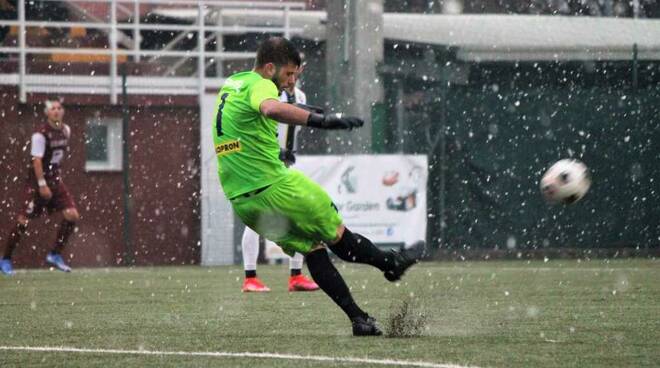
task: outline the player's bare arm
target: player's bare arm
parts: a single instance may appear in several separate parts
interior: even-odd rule
[[[48,200],[52,197],[52,193],[46,182],[44,174],[42,157],[33,156],[32,159],[33,168],[38,185],[39,189],[39,193],[41,197]]]
[[[286,124],[299,125],[322,129],[350,129],[362,127],[364,123],[362,119],[355,117],[346,117],[341,114],[336,113],[330,114],[322,114],[308,111],[299,107],[273,99],[267,99],[262,102],[260,106],[260,110],[263,115],[270,118]]]
[[[310,112],[287,103],[274,99],[267,99],[260,104],[260,111],[264,116],[282,123],[293,125],[300,125],[305,126],[309,117]]]

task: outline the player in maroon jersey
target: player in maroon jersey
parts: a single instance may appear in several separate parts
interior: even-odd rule
[[[25,188],[25,198],[22,209],[17,218],[17,224],[11,231],[5,246],[3,258],[0,262],[0,271],[8,276],[14,273],[11,260],[13,252],[27,228],[29,219],[36,218],[46,210],[50,214],[62,211],[63,217],[53,248],[46,257],[46,261],[60,270],[67,272],[72,271],[62,258],[61,253],[70,236],[74,232],[79,216],[74,200],[63,181],[61,175],[60,166],[68,150],[68,144],[71,132],[70,127],[62,122],[64,111],[62,104],[59,100],[46,100],[45,105],[45,114],[47,118],[47,122],[38,127],[31,139],[31,148],[32,162],[30,166]]]

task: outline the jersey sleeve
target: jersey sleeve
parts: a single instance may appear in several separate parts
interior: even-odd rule
[[[45,136],[41,133],[33,133],[31,140],[31,156],[36,157],[42,158],[44,156],[46,147],[46,140]]]
[[[258,81],[251,87],[250,94],[250,105],[255,111],[259,112],[261,103],[268,99],[274,99],[279,101],[279,97],[277,88],[271,80],[263,79]]]

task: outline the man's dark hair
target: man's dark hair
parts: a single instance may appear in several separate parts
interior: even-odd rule
[[[46,112],[52,105],[52,104],[56,102],[61,104],[62,106],[63,104],[63,99],[64,98],[51,96],[44,100],[44,112]]]
[[[261,42],[257,50],[257,53],[255,67],[261,67],[268,63],[272,63],[278,66],[283,66],[291,63],[297,66],[301,66],[301,58],[299,52],[290,40],[282,37],[271,37]]]
[[[52,102],[58,102],[62,104],[63,104],[64,100],[62,97],[58,96],[49,96],[43,101]]]

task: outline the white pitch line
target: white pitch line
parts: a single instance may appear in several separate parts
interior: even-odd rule
[[[41,347],[19,346],[0,346],[0,350],[11,351],[56,352],[108,354],[149,355],[172,356],[215,357],[248,358],[278,359],[329,362],[358,363],[391,366],[420,367],[429,368],[479,368],[472,366],[473,367],[451,364],[444,364],[416,361],[411,361],[388,359],[376,359],[345,357],[318,356],[312,355],[302,355],[267,353],[260,353],[244,352],[240,353],[226,352],[196,352],[174,351],[129,350],[109,349],[94,349],[67,347]]]

